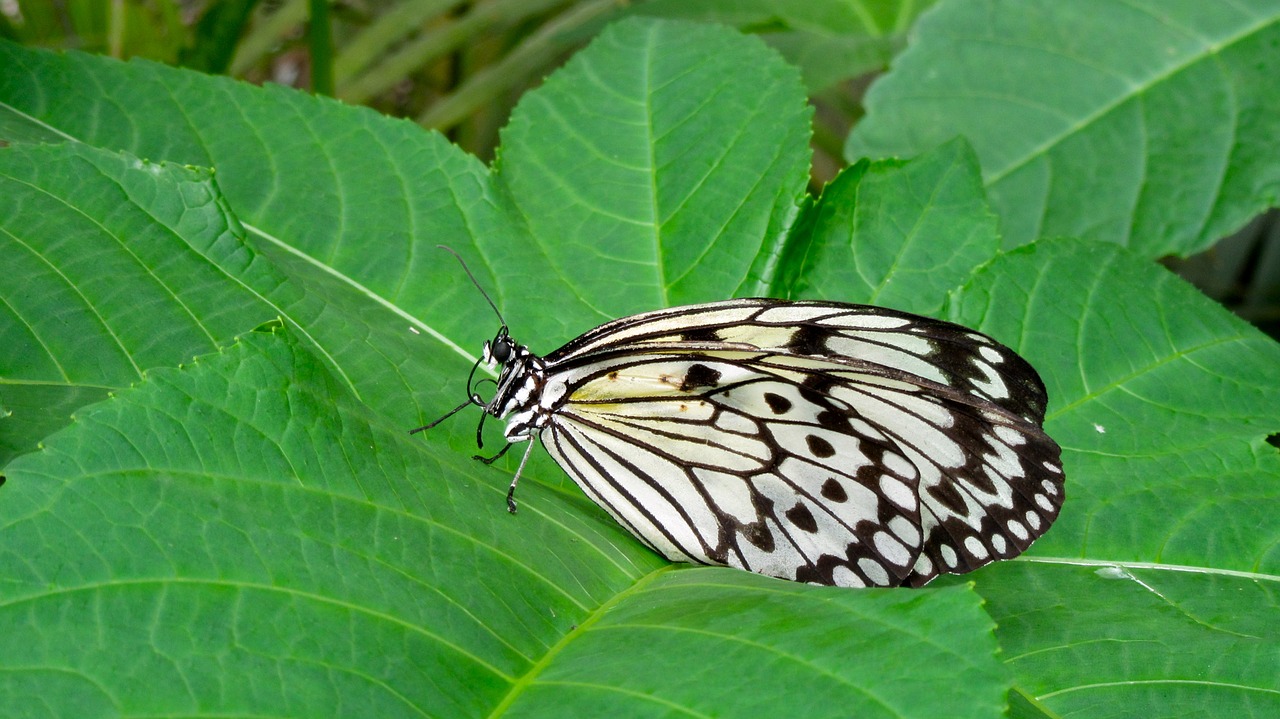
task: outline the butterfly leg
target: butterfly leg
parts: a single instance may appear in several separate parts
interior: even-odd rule
[[[487,457],[477,454],[472,456],[472,459],[480,461],[486,465],[490,465],[503,456],[509,450],[513,443],[508,442],[499,452],[491,457]]]
[[[515,514],[517,510],[517,506],[514,498],[514,494],[517,484],[533,448],[534,442],[530,440],[528,446],[515,475],[509,487],[507,495],[507,506],[510,513]]]

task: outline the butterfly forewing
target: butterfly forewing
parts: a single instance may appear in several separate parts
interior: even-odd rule
[[[1041,430],[1047,396],[1037,374],[1021,357],[986,336],[954,324],[880,308],[836,303],[745,299],[669,309],[618,319],[588,332],[543,358],[537,384],[542,388],[521,417],[533,417],[545,447],[584,491],[634,534],[672,560],[728,565],[786,579],[844,586],[922,585],[941,572],[962,572],[1020,553],[1054,521],[1064,496],[1058,446]]]

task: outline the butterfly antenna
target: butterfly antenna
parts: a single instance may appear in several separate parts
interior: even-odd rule
[[[443,416],[427,425],[409,430],[410,435],[428,430],[436,426],[463,409],[475,403],[474,398],[468,398],[468,400],[459,405]]]
[[[472,388],[472,383],[476,370],[482,361],[482,359],[477,359],[468,377],[467,383],[468,399],[453,409],[443,416],[427,425],[410,430],[409,434],[413,434],[431,429],[465,408],[472,405],[486,407],[486,404]],[[478,428],[477,433],[477,441],[479,444],[479,435],[480,431]],[[481,422],[481,428],[483,425],[483,419],[484,415],[482,415]]]
[[[460,254],[448,246],[441,244],[436,247],[447,251],[455,256],[467,275],[499,318],[501,323],[505,327],[507,323],[494,303],[474,276]]]

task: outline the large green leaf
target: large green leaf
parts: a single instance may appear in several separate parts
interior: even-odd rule
[[[804,688],[829,700],[822,715],[839,716],[859,705],[871,716],[929,716],[954,697],[915,698],[915,684],[895,678],[905,660],[886,665],[848,656],[892,643],[933,667],[916,682],[966,675],[962,705],[995,710],[1001,681],[989,624],[969,591],[858,593],[793,585],[728,570],[671,571],[596,514],[569,511],[579,500],[528,487],[524,512],[512,518],[501,509],[502,488],[475,478],[489,472],[456,452],[433,453],[359,404],[325,368],[286,333],[270,326],[187,368],[154,370],[143,385],[85,411],[41,450],[11,465],[14,489],[6,501],[1,556],[6,578],[0,621],[6,644],[3,692],[10,712],[47,693],[59,716],[200,713],[306,716],[584,715],[628,706],[639,715],[678,705],[691,714],[748,713],[773,701],[781,713],[792,700],[782,692],[766,697],[752,689],[766,681]],[[720,676],[716,692],[706,692],[705,676]]]
[[[1149,591],[1115,595],[1110,614],[1077,597],[1097,583],[1189,566],[1208,599],[1196,610],[1244,627],[1242,604],[1210,583],[1248,571],[1254,583],[1275,583],[1276,451],[1262,440],[1278,423],[1280,350],[1166,273],[1112,246],[1060,240],[1000,255],[971,152],[956,142],[909,162],[867,162],[847,171],[816,201],[804,196],[806,113],[797,76],[758,41],[699,25],[633,21],[615,27],[520,104],[493,170],[412,125],[277,88],[259,89],[148,64],[0,47],[0,134],[14,144],[0,151],[0,263],[20,269],[0,279],[0,386],[0,434],[11,454],[0,504],[0,705],[33,715],[224,714],[323,716],[629,715],[996,716],[1016,677],[1016,711],[1075,711],[1072,688],[1180,676],[1113,653],[1106,622],[1148,611]],[[515,465],[471,463],[474,414],[410,438],[404,432],[462,401],[472,354],[498,322],[439,242],[459,249],[519,335],[542,352],[615,314],[769,288],[779,293],[881,303],[966,321],[1022,351],[1042,370],[1051,393],[1049,431],[1064,444],[1069,498],[1060,523],[1024,558],[925,590],[854,591],[796,585],[725,569],[673,567],[644,548],[583,497],[537,449],[511,517],[501,502]],[[1170,715],[1235,690],[1225,707],[1280,687],[1244,667],[1224,663],[1210,686],[1187,683],[1176,705],[1149,691],[1116,715]],[[1048,660],[1070,627],[1022,619],[1019,602],[1070,617],[1097,669]],[[1152,621],[1131,628],[1143,642],[1185,642],[1191,628]],[[1280,644],[1260,633],[1252,656],[1274,664]]]
[[[995,257],[999,243],[994,217],[988,211],[972,151],[962,142],[954,142],[904,165],[900,162],[858,163],[837,177],[798,221],[800,241],[790,243],[781,263],[778,292],[810,298],[883,305],[925,314],[938,314],[948,291],[968,278],[975,268]]]
[[[1188,567],[1140,565],[1118,566],[1087,562],[1085,566],[1006,563],[991,569],[987,609],[1000,624],[998,632],[1008,664],[1018,676],[1022,691],[1059,717],[1271,717],[1280,713],[1276,674],[1280,609],[1277,605],[1275,562],[1269,572],[1258,574],[1227,572]]]
[[[1006,246],[1020,245],[1040,237],[1077,236],[1126,244],[1147,257],[1196,252],[1238,227],[1280,198],[1280,99],[1275,80],[1280,74],[1280,1],[1170,3],[1159,0],[978,0],[944,1],[920,19],[908,49],[894,61],[893,70],[870,88],[866,116],[847,140],[846,157],[911,156],[960,134],[977,150],[993,205],[1002,219]]]
[[[726,297],[741,285],[762,239],[782,235],[805,191],[809,165],[808,136],[810,115],[795,69],[782,62],[758,40],[729,34],[716,26],[690,25],[679,36],[662,33],[606,34],[595,43],[596,52],[579,55],[538,91],[525,97],[502,136],[504,143],[496,170],[532,240],[521,255],[501,257],[501,264],[534,267],[557,278],[564,301],[538,290],[538,303],[586,302],[596,315],[567,317],[574,325],[556,329],[561,339],[574,335],[592,320],[596,323],[645,309]],[[541,328],[536,316],[547,314],[531,296],[513,297],[521,326]],[[733,72],[748,54],[756,59],[753,74]],[[602,260],[615,271],[582,271]],[[585,97],[615,99],[582,106]]]

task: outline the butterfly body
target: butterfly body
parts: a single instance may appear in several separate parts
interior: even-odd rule
[[[488,414],[506,421],[505,437],[510,443],[538,440],[586,493],[638,538],[672,560],[727,565],[786,579],[839,586],[920,586],[941,572],[963,572],[1025,550],[1055,519],[1064,497],[1059,448],[1041,429],[1047,399],[1043,385],[1025,360],[988,337],[951,323],[875,307],[824,302],[741,299],[655,311],[608,322],[541,358],[510,338],[505,327],[485,347],[483,361],[501,367],[496,395],[487,403],[474,399]]]

